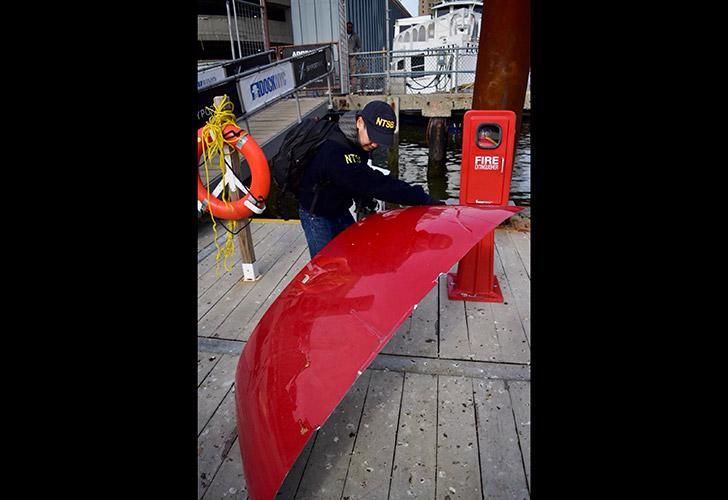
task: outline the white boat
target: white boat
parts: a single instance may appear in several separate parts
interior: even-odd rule
[[[394,78],[392,81],[393,93],[423,93],[446,92],[470,86],[474,83],[483,1],[445,0],[431,8],[431,15],[417,16],[399,19],[395,22],[391,71],[396,72],[406,72],[406,78]],[[458,71],[472,71],[466,74]]]

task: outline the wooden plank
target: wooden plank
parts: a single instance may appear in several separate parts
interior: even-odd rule
[[[301,231],[294,241],[287,245],[284,254],[267,273],[268,280],[260,282],[231,313],[215,332],[215,336],[226,338],[232,338],[236,340],[248,340],[246,334],[253,329],[247,327],[268,297],[275,292],[283,277],[301,256],[305,249],[305,239]]]
[[[221,356],[213,353],[202,352],[198,352],[197,358],[198,376],[198,387],[208,375],[210,372],[219,361]]]
[[[508,281],[504,273],[500,260],[496,258],[494,268],[504,299],[504,303],[466,302],[466,311],[471,347],[476,359],[501,362],[526,364],[530,362],[530,348],[526,338],[521,319],[514,302]]]
[[[360,425],[344,488],[343,498],[387,499],[392,471],[394,451],[404,378],[403,373],[377,371],[373,371],[371,378]]]
[[[220,262],[219,267],[216,271],[216,259],[217,247],[213,244],[211,248],[208,248],[207,255],[198,261],[198,289],[198,296],[220,277],[221,272],[224,268],[222,260]],[[256,245],[260,245],[269,235],[275,231],[275,226],[266,223],[256,234]],[[226,231],[218,226],[218,234],[220,234],[218,241],[220,248],[223,248],[226,240]],[[239,250],[235,247],[235,259],[239,259]],[[232,260],[228,259],[228,264],[235,264]],[[205,279],[206,283],[199,283]]]
[[[477,435],[476,431],[472,379],[464,377],[439,376],[438,401],[437,466],[436,499],[481,499],[481,483],[478,456]]]
[[[197,254],[198,264],[210,255],[217,252],[218,246],[224,246],[226,238],[226,231],[218,226],[218,238],[216,239],[217,245],[215,243],[212,238],[213,235],[211,234],[209,243],[205,246],[201,248],[198,245],[198,256]],[[260,237],[255,234],[262,228],[262,224],[258,224],[250,223],[251,233],[254,238],[254,241],[258,241]]]
[[[530,430],[531,426],[530,405],[530,382],[514,381],[507,381],[506,384],[508,388],[510,395],[520,447],[525,469],[527,483],[530,492],[531,477],[530,472],[531,467],[530,460]]]
[[[312,450],[296,495],[297,500],[336,498],[340,498],[343,491],[352,451],[357,435],[363,407],[372,371],[367,369],[357,380],[341,401],[324,425],[318,430]]]
[[[464,376],[478,378],[492,378],[510,380],[530,380],[530,365],[463,360],[439,359],[395,355],[379,354],[368,367],[372,369],[386,370],[433,375]]]
[[[465,303],[461,300],[451,300],[448,298],[447,277],[443,275],[439,279],[439,357],[451,359],[473,359],[471,350],[465,313]],[[455,272],[456,267],[452,267],[451,272]]]
[[[281,292],[290,282],[293,277],[309,262],[310,258],[307,245],[304,243],[301,247],[300,254],[294,263],[285,274],[278,283],[275,288],[262,303],[248,322],[241,326],[239,330],[240,339],[247,340],[256,326],[271,304],[278,296]],[[222,336],[222,333],[217,334]]]
[[[473,354],[473,359],[487,361],[502,361],[501,348],[499,341],[493,314],[492,308],[490,303],[482,302],[465,301],[465,313],[471,350]]]
[[[438,287],[436,282],[432,290],[421,300],[412,313],[398,329],[382,351],[383,353],[433,357],[437,357],[437,343],[438,333],[437,329],[438,305]]]
[[[495,500],[526,499],[530,497],[526,482],[522,457],[519,445],[510,398],[503,380],[484,380],[475,383],[475,395],[477,408],[478,438],[482,479],[485,498]]]
[[[247,498],[247,487],[244,475],[240,449],[239,440],[236,438],[222,464],[201,500],[215,500],[219,499],[244,500]]]
[[[212,243],[214,235],[212,225],[208,217],[206,217],[198,221],[198,242],[197,244],[198,252],[203,248]]]
[[[530,280],[516,249],[511,240],[507,236],[503,230],[496,231],[495,238],[496,254],[502,265],[517,309],[524,329],[527,340],[530,346]]]
[[[198,253],[205,248],[211,245],[214,247],[213,239],[215,235],[211,218],[209,214],[205,214],[202,218],[198,220]],[[261,228],[262,224],[256,222],[255,218],[250,224],[252,233]],[[217,230],[217,234],[218,238],[224,235],[224,231],[218,225]]]
[[[315,436],[308,441],[296,460],[293,466],[285,478],[275,497],[279,499],[294,499],[298,489],[304,472],[316,440],[316,434]]]
[[[437,393],[438,381],[436,376],[406,373],[396,444],[389,500],[403,500],[411,498],[435,498],[436,469],[437,409]]]
[[[235,371],[237,364],[238,356],[221,355],[220,360],[215,366],[203,383],[198,387],[197,396],[198,435],[201,432],[233,385],[235,377]]]
[[[270,107],[257,113],[248,119],[249,132],[261,146],[266,143],[298,120],[298,113],[295,99],[285,99],[276,103]],[[328,99],[324,97],[316,98],[299,98],[300,107],[302,116],[314,109]]]
[[[517,251],[523,265],[530,280],[531,273],[530,262],[530,233],[519,231],[506,231]]]
[[[303,235],[295,231],[291,231],[286,238],[281,240],[279,251],[283,254],[278,254],[272,266],[265,270],[263,278],[251,286],[249,293],[245,294],[236,304],[231,304],[225,316],[220,318],[214,323],[209,324],[214,337],[227,338],[238,340],[248,340],[244,335],[244,330],[262,304],[280,283],[281,279],[299,257],[303,249]],[[267,255],[261,262],[265,262],[267,267],[270,263]]]
[[[227,273],[236,272],[242,277],[242,270],[240,267],[240,256],[239,249],[235,246],[233,257],[228,259],[228,266],[232,271],[226,271],[222,255],[219,264],[216,263],[216,257],[217,249],[198,263],[198,277],[197,281],[198,293],[198,299],[208,290],[212,287]],[[270,226],[261,230],[256,237],[256,247],[262,252],[264,248],[268,248],[272,244],[269,238],[276,239],[280,234],[273,234],[275,231],[275,225],[265,225]]]
[[[504,299],[503,303],[493,303],[489,304],[492,314],[500,348],[498,360],[506,362],[521,363],[530,363],[530,344],[526,335],[522,319],[519,313],[511,288],[500,259],[495,258],[494,271],[500,284]]]
[[[202,497],[212,482],[223,460],[228,454],[237,435],[234,391],[229,391],[223,401],[198,438],[198,499]]]
[[[212,275],[214,272],[207,274],[198,280],[198,293],[205,287],[205,291],[198,296],[198,321],[202,319],[217,303],[220,300],[236,285],[246,288],[253,286],[259,282],[244,282],[242,278],[242,269],[240,269],[238,264],[240,257],[237,247],[235,253],[236,261],[231,271],[226,271],[219,277]],[[276,245],[282,236],[284,236],[288,229],[281,227],[257,244],[262,255],[266,256],[270,260],[269,252],[275,251]],[[212,276],[209,280],[205,278]]]
[[[504,303],[496,303],[469,301],[464,302],[466,321],[472,359],[493,362],[519,363],[526,364],[530,362],[530,345],[525,334],[523,323],[515,302],[510,285],[501,261],[496,255],[493,269],[498,279],[504,299]],[[495,234],[508,238],[507,231],[497,230]],[[525,272],[522,266],[520,272]]]
[[[198,331],[203,334],[208,332],[213,335],[216,330],[232,312],[243,303],[251,294],[255,294],[257,289],[264,288],[274,285],[278,280],[276,271],[281,266],[285,266],[291,244],[295,242],[299,235],[294,229],[284,230],[282,237],[276,241],[270,239],[268,245],[260,245],[261,257],[258,262],[261,278],[255,282],[245,281],[241,278],[227,289],[222,297],[208,309],[204,315],[198,322]]]

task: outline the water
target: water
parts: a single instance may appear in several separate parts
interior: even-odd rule
[[[450,204],[458,204],[459,198],[460,176],[462,153],[462,132],[461,123],[456,122],[450,125],[447,150],[444,166],[429,165],[428,150],[424,134],[427,124],[425,119],[403,121],[400,125],[399,167],[398,178],[414,185],[419,185],[435,198],[446,200]],[[518,139],[511,179],[510,199],[518,206],[530,206],[530,122],[524,119]],[[388,166],[386,151],[375,151],[372,160],[374,165],[384,168],[392,168]]]
[[[397,163],[388,149],[381,147],[372,153],[372,163],[376,166],[391,170],[401,179],[411,184],[421,186],[435,198],[445,201],[449,204],[459,204],[460,175],[462,151],[462,117],[454,117],[450,125],[445,162],[441,165],[429,165],[428,150],[425,140],[427,118],[402,116],[400,123],[400,135],[399,158]],[[517,138],[517,146],[511,180],[510,198],[518,206],[530,207],[530,124],[527,118],[522,123],[520,132]],[[277,188],[272,182],[268,205],[264,213],[255,217],[298,219],[297,204],[293,198],[288,196],[279,202]]]

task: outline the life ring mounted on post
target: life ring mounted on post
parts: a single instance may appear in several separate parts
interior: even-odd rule
[[[260,147],[249,133],[232,124],[228,124],[223,130],[223,140],[244,156],[250,168],[252,179],[249,189],[243,188],[244,196],[237,200],[226,202],[212,195],[205,186],[198,172],[198,199],[202,204],[203,212],[206,208],[216,217],[227,219],[238,219],[247,218],[255,214],[262,214],[266,207],[265,202],[270,190],[270,174],[266,157]],[[198,165],[203,152],[212,139],[202,137],[202,127],[197,132],[197,161]]]

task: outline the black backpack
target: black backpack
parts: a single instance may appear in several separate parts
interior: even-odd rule
[[[315,119],[307,118],[297,125],[285,135],[280,149],[272,158],[270,162],[270,169],[272,177],[282,196],[289,192],[298,196],[301,182],[305,168],[315,154],[317,149],[328,137],[333,128],[337,127],[337,123],[328,119]]]

